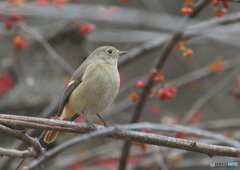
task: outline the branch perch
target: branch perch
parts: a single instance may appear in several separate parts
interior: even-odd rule
[[[174,148],[206,154],[212,156],[217,155],[222,156],[239,157],[240,149],[231,147],[221,146],[206,144],[189,140],[180,139],[169,137],[148,133],[144,133],[135,131],[127,130],[121,130],[128,126],[120,126],[116,128],[110,127],[112,128],[107,129],[103,126],[95,125],[94,132],[83,135],[76,137],[82,140],[89,140],[93,134],[100,132],[102,136],[109,138],[124,140],[128,140],[137,142],[156,145],[161,146]],[[88,132],[88,128],[86,124],[82,123],[78,123],[67,121],[63,121],[48,119],[22,116],[8,115],[0,114],[0,122],[1,124],[15,128],[35,129],[42,130],[52,130],[68,132],[80,133],[84,133]],[[106,132],[106,134],[102,134],[102,132]],[[71,139],[77,140],[75,138]],[[61,144],[59,147],[63,145]]]

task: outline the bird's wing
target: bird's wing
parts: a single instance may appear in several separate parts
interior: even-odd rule
[[[56,116],[56,118],[61,116],[61,115],[66,104],[70,96],[76,87],[80,84],[81,84],[83,75],[87,67],[87,66],[88,65],[83,63],[74,73],[71,80],[69,84],[65,90],[59,106],[58,112]]]

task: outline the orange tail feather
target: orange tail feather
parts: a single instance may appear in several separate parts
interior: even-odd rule
[[[49,143],[53,142],[56,138],[59,132],[57,131],[47,131],[47,133],[46,133],[44,138],[44,142],[49,144]]]

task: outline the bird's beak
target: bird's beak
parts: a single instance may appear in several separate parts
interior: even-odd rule
[[[121,55],[127,54],[127,51],[118,51],[118,55],[120,56]]]

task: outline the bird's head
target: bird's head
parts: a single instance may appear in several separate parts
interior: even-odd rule
[[[100,62],[104,62],[111,65],[116,66],[117,66],[117,64],[119,56],[123,55],[127,53],[126,51],[120,51],[115,48],[116,47],[108,46],[103,46],[101,47],[100,47],[95,50],[90,54],[89,59],[94,59],[96,61]]]

